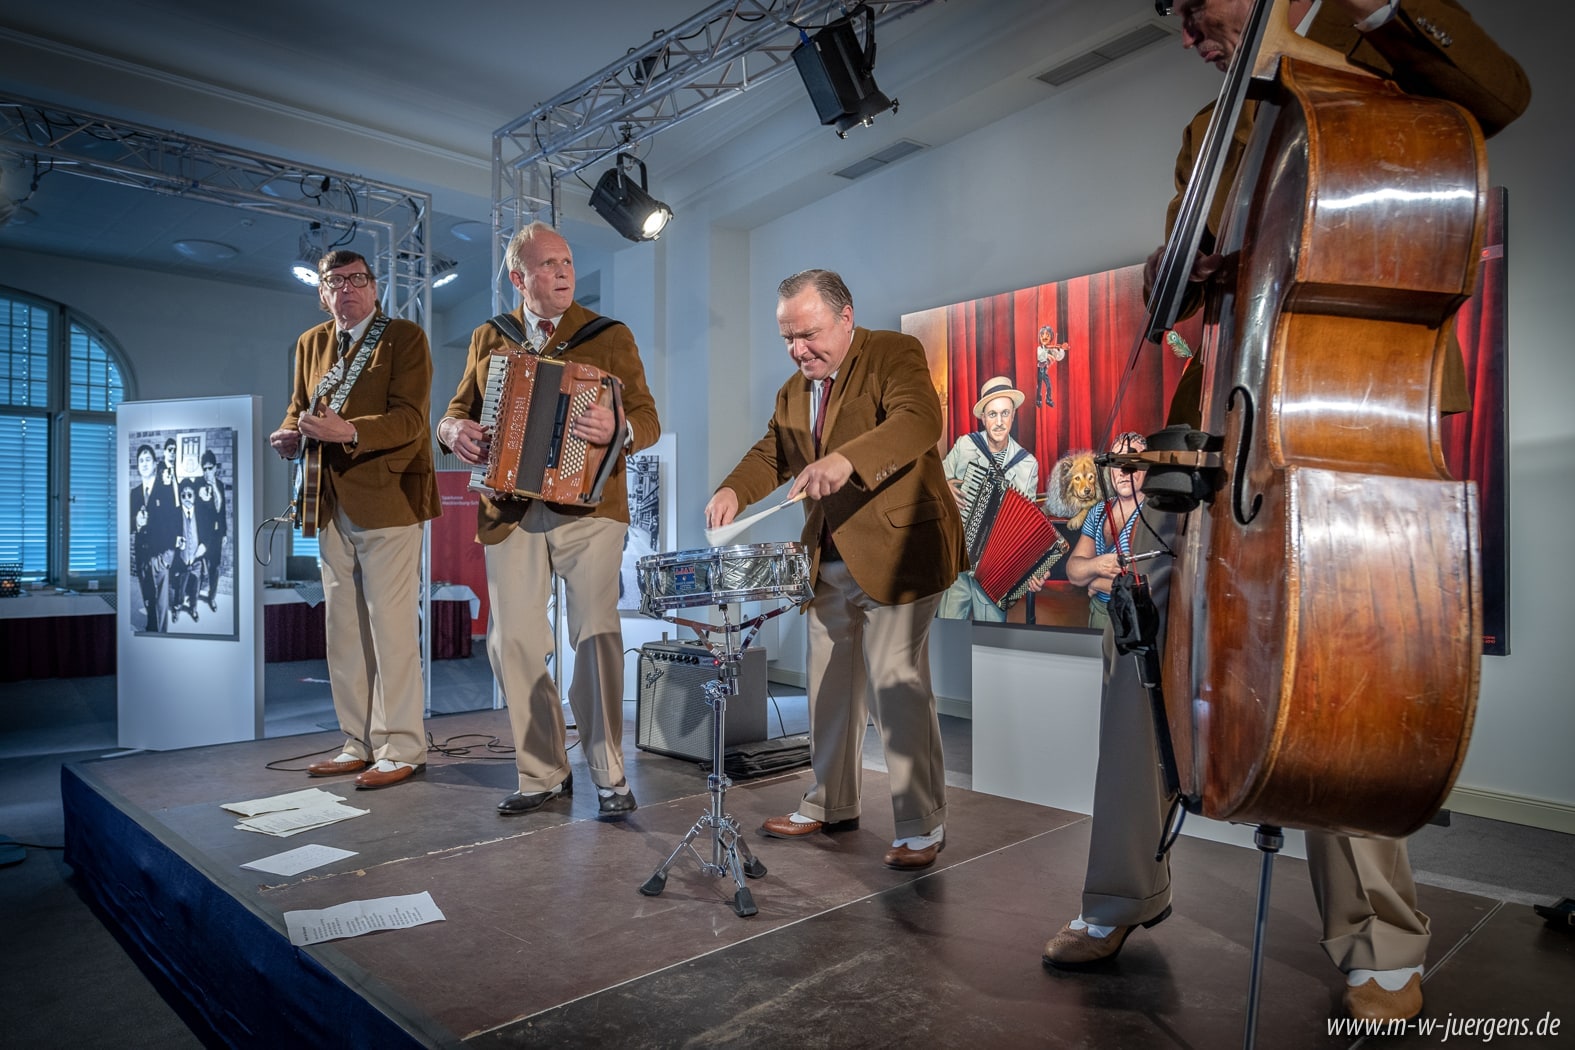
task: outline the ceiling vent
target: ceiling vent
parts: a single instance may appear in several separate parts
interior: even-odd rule
[[[832,173],[838,176],[851,180],[856,179],[873,171],[888,165],[904,157],[927,148],[922,144],[909,140],[901,139],[864,159]]]
[[[1035,78],[1058,87],[1131,53],[1172,36],[1169,30],[1153,22],[1147,22],[1134,29],[1040,74]]]

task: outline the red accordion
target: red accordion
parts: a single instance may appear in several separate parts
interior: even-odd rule
[[[999,608],[1006,609],[1027,592],[1031,579],[1044,576],[1069,551],[1069,546],[1040,508],[1008,483],[1003,473],[993,466],[974,461],[967,464],[962,480],[965,534],[976,584]]]
[[[570,423],[592,405],[600,403],[621,416],[621,382],[610,374],[589,364],[541,357],[522,347],[495,352],[490,359],[480,424],[491,440],[486,465],[475,467],[468,487],[494,498],[536,498],[555,503],[590,507],[600,502],[603,486],[618,462],[621,442],[598,448],[572,436]]]

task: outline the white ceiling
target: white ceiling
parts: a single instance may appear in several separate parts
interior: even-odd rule
[[[434,250],[461,262],[461,279],[433,297],[438,310],[486,288],[490,245],[455,237],[453,224],[489,222],[492,132],[709,5],[702,0],[583,0],[579,3],[387,0],[370,3],[276,0],[254,5],[197,5],[188,0],[58,0],[11,6],[0,29],[0,92],[177,132],[313,166],[337,169],[434,194]],[[747,229],[848,184],[833,172],[905,138],[932,148],[1055,92],[1033,75],[1153,17],[1146,0],[937,0],[880,29],[876,78],[902,107],[842,140],[817,124],[811,103],[792,70],[644,144],[652,192],[678,211],[704,200],[713,220]],[[295,257],[302,223],[46,171],[29,198],[32,162],[0,154],[0,190],[27,208],[0,230],[0,245],[287,288],[286,263]],[[570,185],[564,192],[564,219],[581,251],[626,245],[585,208],[586,189]],[[214,241],[237,249],[235,258],[216,262],[187,260],[171,246],[178,240]]]

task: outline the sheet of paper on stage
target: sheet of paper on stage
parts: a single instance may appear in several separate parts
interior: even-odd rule
[[[292,945],[301,946],[358,936],[376,931],[408,928],[446,919],[427,891],[416,894],[349,902],[326,909],[283,912]]]
[[[344,805],[338,797],[330,794],[328,802],[319,802],[306,807],[278,812],[267,813],[248,818],[237,825],[238,829],[283,837],[318,828],[343,820],[363,815],[370,812]]]
[[[310,844],[240,865],[241,868],[284,876],[293,876],[338,860],[354,856],[356,852],[329,846]]]
[[[222,804],[221,808],[245,817],[250,817],[265,813],[289,810],[333,800],[340,800],[340,796],[320,788],[310,788],[279,795],[240,802]]]

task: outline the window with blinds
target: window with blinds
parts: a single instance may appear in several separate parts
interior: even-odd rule
[[[0,288],[0,564],[17,564],[24,579],[104,578],[115,574],[118,554],[115,452],[115,409],[126,396],[122,355],[106,337],[73,315],[68,306]]]

